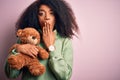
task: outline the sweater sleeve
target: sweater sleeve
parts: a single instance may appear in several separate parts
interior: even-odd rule
[[[62,43],[62,49],[60,49],[59,45],[61,44],[56,44],[56,46],[55,44],[56,50],[52,52],[50,52],[50,56],[49,65],[55,76],[56,76],[57,80],[69,80],[71,76],[72,72],[72,68],[73,58],[73,54],[72,43],[70,39],[66,38]],[[59,51],[60,50],[62,51]]]
[[[21,71],[22,70],[15,70],[17,69],[10,68],[10,66],[7,60],[6,60],[4,69],[5,73],[8,78],[16,78],[20,75]],[[9,56],[13,54],[14,55],[18,54],[17,53],[14,48],[11,53],[12,54],[7,55]]]
[[[5,65],[4,69],[5,67],[5,73],[8,78],[16,78],[20,75],[21,71],[22,70],[18,70],[11,68],[10,67],[7,61],[6,61]]]

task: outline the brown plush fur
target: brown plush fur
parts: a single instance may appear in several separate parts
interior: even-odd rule
[[[37,46],[35,47],[39,50],[38,52],[38,56],[32,57],[28,55],[22,53],[14,54],[16,55],[12,54],[8,57],[8,62],[11,68],[15,68],[15,69],[19,70],[24,67],[27,67],[29,69],[30,73],[36,76],[40,75],[44,73],[46,69],[44,65],[40,63],[38,59],[37,59],[38,57],[42,59],[47,59],[49,56],[48,52],[44,49],[39,46]],[[20,38],[21,44],[15,44],[10,48],[9,53],[18,46],[23,44],[27,44],[29,43],[35,45],[39,44],[40,42],[40,38],[39,31],[38,33],[35,29],[31,28],[26,28],[22,30],[21,29],[17,31],[17,36]]]

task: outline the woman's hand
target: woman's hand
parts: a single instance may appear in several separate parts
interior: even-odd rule
[[[50,24],[46,22],[45,23],[45,24],[42,29],[43,33],[43,37],[42,37],[45,45],[47,48],[51,45],[53,45],[55,41],[55,34],[50,26]]]
[[[38,48],[37,50],[36,46],[29,44],[24,44],[17,46],[16,49],[18,53],[22,53],[30,56],[34,58],[35,57],[36,57],[38,53]]]

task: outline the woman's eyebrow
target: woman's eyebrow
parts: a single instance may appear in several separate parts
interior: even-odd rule
[[[39,9],[39,11],[46,11],[43,9]],[[49,11],[53,11],[51,8]]]
[[[51,8],[50,11],[53,11]]]
[[[44,11],[46,10],[40,9],[38,10],[40,11]]]

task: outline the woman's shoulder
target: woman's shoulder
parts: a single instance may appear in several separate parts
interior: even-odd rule
[[[57,39],[61,40],[63,42],[71,42],[72,39],[67,37],[63,37],[59,35],[58,35]]]
[[[56,31],[55,30],[56,40],[59,40],[63,42],[69,42],[70,40],[70,43],[72,39],[68,37],[63,37]]]

